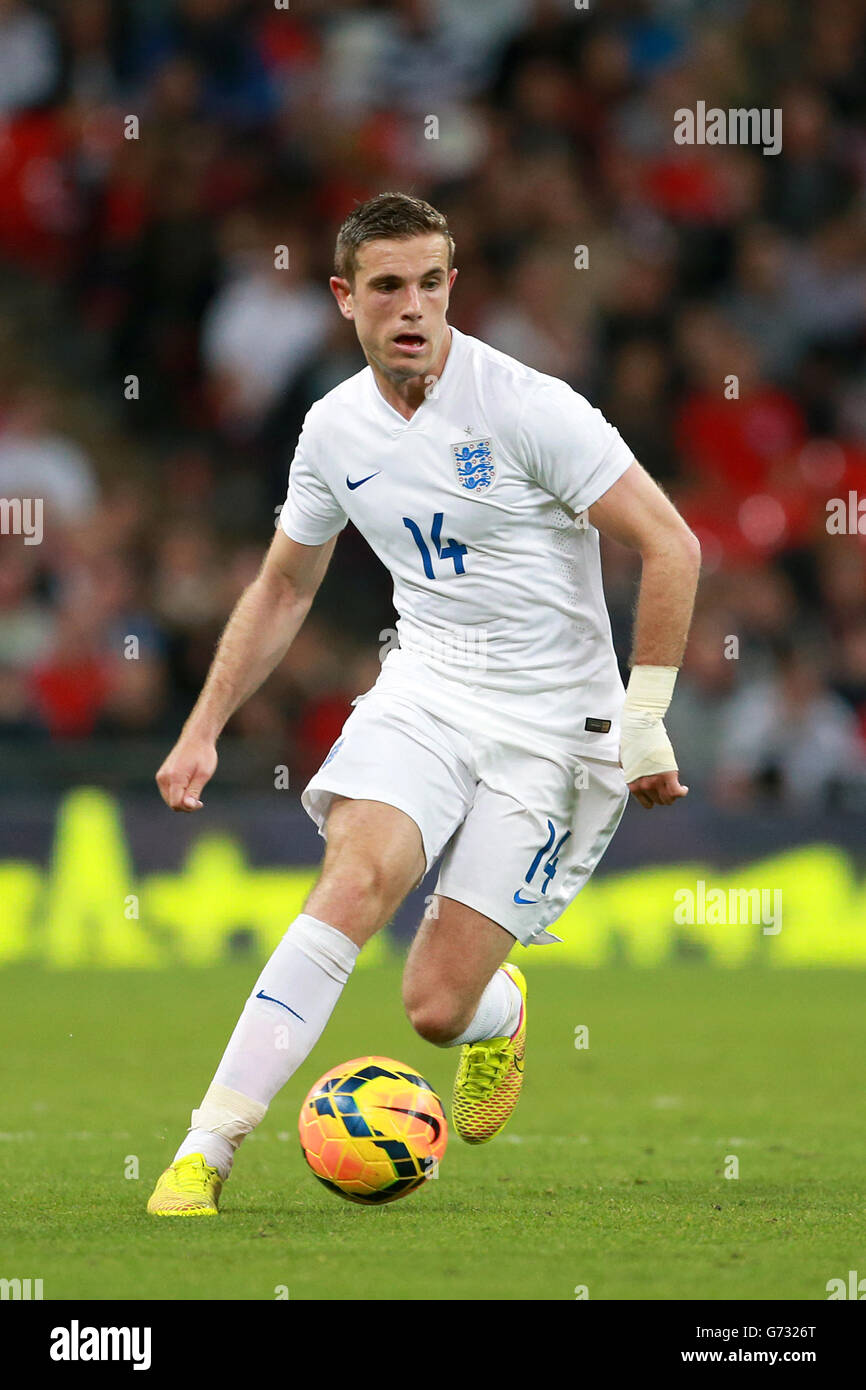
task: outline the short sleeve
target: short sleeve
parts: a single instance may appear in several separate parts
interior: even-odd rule
[[[332,492],[313,465],[315,446],[310,434],[308,414],[303,427],[289,471],[287,496],[280,515],[280,525],[289,538],[306,545],[319,545],[325,543],[346,526],[348,518]]]
[[[532,476],[553,496],[577,513],[597,501],[628,468],[635,458],[615,427],[610,424],[601,412],[565,383],[551,378],[536,389],[524,406],[518,427],[520,446]]]

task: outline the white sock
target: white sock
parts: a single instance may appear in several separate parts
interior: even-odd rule
[[[520,991],[508,972],[499,967],[486,987],[482,995],[476,1012],[466,1030],[446,1045],[451,1047],[485,1040],[497,1037],[510,1036],[517,1030],[523,1000]]]
[[[174,1159],[199,1152],[227,1178],[238,1143],[262,1120],[270,1102],[311,1051],[323,1031],[358,956],[359,947],[337,929],[303,913],[290,926],[261,973],[239,1019],[202,1105],[191,1114],[191,1126]]]
[[[175,1155],[173,1162],[193,1153],[202,1153],[209,1164],[217,1168],[222,1178],[226,1180],[231,1170],[235,1150],[241,1141],[264,1117],[267,1107],[229,1088],[223,1087],[214,1081],[209,1088],[200,1107],[192,1112],[190,1128]]]

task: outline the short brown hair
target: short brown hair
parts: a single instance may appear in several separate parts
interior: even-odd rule
[[[356,254],[362,243],[377,239],[408,239],[419,235],[438,233],[444,236],[448,249],[448,270],[453,266],[455,243],[449,232],[446,218],[426,201],[406,194],[386,192],[377,195],[355,208],[344,221],[338,233],[335,251],[335,274],[353,284],[356,267]]]

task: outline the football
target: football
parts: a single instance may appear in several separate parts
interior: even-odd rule
[[[309,1091],[299,1115],[299,1136],[304,1155],[315,1176],[331,1191],[351,1201],[368,1205],[388,1203],[404,1196],[438,1173],[438,1166],[447,1146],[447,1124],[441,1101],[429,1083],[412,1068],[390,1058],[370,1056],[350,1060],[326,1072]]]

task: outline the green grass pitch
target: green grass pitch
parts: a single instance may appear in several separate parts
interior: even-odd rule
[[[448,1104],[456,1055],[418,1040],[403,1017],[395,965],[356,972],[323,1039],[240,1153],[217,1220],[175,1222],[147,1217],[144,1204],[207,1085],[257,969],[246,963],[206,971],[58,973],[13,966],[3,974],[0,1277],[43,1278],[44,1299],[274,1299],[284,1286],[291,1299],[572,1299],[581,1285],[592,1299],[826,1299],[827,1280],[866,1273],[863,1074],[866,1055],[864,976],[853,972],[721,971],[691,963],[650,971],[532,968],[532,953],[519,952],[530,982],[525,1092],[507,1131],[489,1146],[469,1149],[452,1133],[438,1180],[386,1208],[365,1208],[340,1201],[313,1180],[298,1149],[296,1119],[301,1099],[318,1075],[340,1061],[365,1053],[392,1055],[423,1072]],[[575,1028],[588,1028],[588,1048],[575,1048]]]

